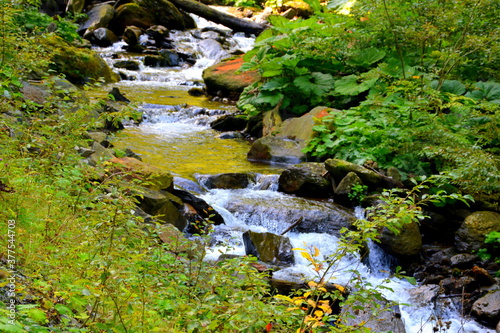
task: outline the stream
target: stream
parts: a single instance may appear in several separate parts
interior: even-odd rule
[[[151,68],[143,65],[143,56],[128,54],[122,50],[124,43],[119,42],[108,48],[96,48],[111,66],[117,58],[129,58],[140,62],[140,71],[119,70],[130,79],[114,84],[125,96],[139,105],[145,120],[138,126],[127,126],[114,140],[115,147],[121,149],[129,148],[140,156],[144,162],[169,171],[174,174],[177,187],[191,191],[212,205],[224,218],[226,223],[216,227],[213,237],[213,245],[209,250],[209,259],[215,260],[221,251],[232,254],[245,254],[241,233],[249,231],[281,233],[290,222],[289,210],[293,207],[314,210],[333,203],[327,201],[323,202],[290,196],[277,191],[277,183],[280,172],[286,166],[252,163],[245,158],[251,144],[241,139],[220,139],[217,132],[209,128],[209,123],[221,115],[236,111],[234,106],[211,101],[204,97],[194,97],[187,94],[190,88],[203,85],[201,76],[203,69],[214,63],[217,59],[208,59],[196,49],[197,39],[188,31],[171,34],[175,41],[175,50],[197,54],[197,61],[193,66],[181,65],[177,67]],[[408,333],[432,333],[436,317],[451,323],[448,332],[495,332],[481,326],[468,317],[462,317],[454,307],[434,307],[428,302],[419,303],[411,298],[411,292],[415,287],[405,280],[391,279],[386,285],[389,289],[383,292],[386,298],[410,305],[401,306],[401,315]],[[357,258],[345,258],[330,276],[330,281],[343,285],[351,274],[345,271],[356,268],[371,285],[380,285],[386,276],[378,272],[389,269],[384,251],[371,250],[370,269]],[[238,190],[205,190],[202,184],[207,175],[230,172],[253,172],[256,180],[247,188]],[[324,258],[336,251],[338,238],[326,233],[308,233],[288,232],[288,236],[294,248],[317,247]],[[299,255],[295,255],[296,264],[274,273],[275,278],[300,281],[315,275],[307,261]],[[248,51],[254,40],[241,35],[228,37],[229,53],[235,50]],[[196,18],[200,28],[211,24],[199,18]],[[358,208],[355,215],[362,218],[363,211]],[[218,29],[229,30],[218,25]]]

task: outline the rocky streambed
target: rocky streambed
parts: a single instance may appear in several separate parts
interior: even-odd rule
[[[207,78],[202,76],[203,69],[227,56],[243,52],[251,45],[251,38],[216,27],[180,31],[149,27],[135,31],[136,40],[120,41],[98,50],[122,80],[115,85],[130,99],[140,104],[143,120],[142,124],[128,126],[112,140],[115,148],[136,153],[127,157],[114,157],[102,146],[109,138],[96,135],[91,160],[98,153],[127,168],[158,180],[154,188],[144,188],[138,212],[148,218],[161,213],[163,223],[172,224],[182,231],[193,232],[197,227],[195,222],[212,216],[216,225],[209,257],[215,260],[220,249],[227,255],[255,254],[262,261],[263,269],[274,267],[273,280],[276,286],[284,290],[299,286],[313,275],[308,263],[290,249],[316,246],[324,258],[336,251],[340,228],[351,226],[363,213],[349,197],[354,184],[363,184],[373,193],[381,188],[404,187],[395,170],[375,170],[332,159],[324,163],[307,163],[301,150],[312,133],[313,117],[320,117],[327,109],[318,107],[302,117],[271,123],[265,118],[253,124],[239,124],[235,109],[230,102],[231,93],[221,88],[210,88],[212,97],[205,96]],[[456,205],[446,209],[429,209],[428,218],[407,228],[398,236],[388,233],[383,234],[382,247],[370,246],[366,256],[345,258],[330,279],[336,283],[346,283],[347,271],[354,267],[372,284],[379,284],[386,276],[380,271],[390,271],[399,264],[418,280],[415,287],[404,280],[393,279],[387,284],[391,289],[384,296],[389,300],[410,304],[373,323],[374,331],[423,332],[443,331],[460,332],[492,332],[500,319],[500,289],[494,273],[500,269],[495,263],[481,260],[475,253],[483,244],[485,233],[500,230],[500,213]],[[251,143],[248,137],[270,133],[272,126],[273,135],[265,136]],[[365,318],[362,313],[357,318],[360,322]],[[365,207],[375,202],[367,200]],[[232,62],[227,68],[234,69]]]

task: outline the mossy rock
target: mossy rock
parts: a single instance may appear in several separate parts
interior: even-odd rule
[[[51,51],[50,57],[52,62],[51,69],[59,73],[64,74],[69,81],[75,84],[82,84],[93,81],[97,81],[99,78],[103,78],[106,83],[113,83],[119,81],[119,77],[96,52],[88,49],[78,48],[71,45],[66,42],[61,38],[57,36],[50,36],[42,41]]]
[[[487,211],[477,211],[466,217],[460,228],[457,231],[455,237],[455,245],[458,251],[465,252],[471,252],[479,250],[480,248],[484,246],[484,241],[488,233],[500,230],[500,214],[495,212]]]
[[[109,27],[114,33],[118,35],[123,35],[124,31],[127,26],[135,26],[139,28],[144,28],[146,29],[155,24],[155,19],[153,15],[150,11],[136,3],[127,3],[117,7],[114,19],[110,22]]]
[[[130,179],[136,178],[137,179],[141,179],[147,182],[144,186],[150,189],[155,190],[164,190],[169,191],[173,190],[173,176],[168,172],[147,164],[136,159],[131,157],[115,158],[110,161],[117,164],[123,166],[124,170],[122,170],[130,173]]]
[[[176,6],[167,0],[137,0],[137,3],[144,8],[148,10],[148,12],[152,13],[153,19],[154,17],[155,24],[164,26],[169,29],[182,30],[197,28],[194,19],[190,16],[184,12],[179,10]]]
[[[260,80],[260,74],[256,71],[249,71],[241,73],[237,73],[243,63],[243,56],[238,56],[238,57],[225,60],[204,70],[203,75],[203,79],[207,88],[208,94],[221,96],[236,100],[243,90],[243,89],[251,84]]]

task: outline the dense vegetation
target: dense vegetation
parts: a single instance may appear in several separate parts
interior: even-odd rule
[[[0,237],[2,246],[0,268],[0,332],[262,332],[266,327],[275,332],[354,332],[346,323],[348,313],[333,312],[334,302],[342,301],[346,310],[360,308],[359,302],[367,304],[381,299],[380,286],[370,287],[355,273],[351,284],[359,289],[346,297],[344,287],[326,291],[324,278],[325,270],[333,270],[341,257],[356,254],[360,245],[385,225],[397,231],[403,224],[420,219],[421,211],[412,192],[405,196],[386,194],[387,206],[379,217],[356,223],[365,232],[347,231],[336,255],[325,262],[320,262],[317,248],[299,251],[309,259],[319,277],[295,297],[275,297],[264,276],[251,266],[253,259],[243,258],[207,263],[199,244],[207,241],[203,234],[194,243],[175,233],[166,243],[159,240],[157,224],[144,224],[142,218],[134,215],[135,199],[131,196],[135,183],[123,184],[131,178],[107,162],[94,167],[81,162],[81,157],[73,147],[89,145],[87,131],[97,128],[102,120],[92,116],[95,106],[80,92],[62,87],[50,71],[49,51],[40,40],[57,34],[69,41],[77,39],[72,24],[61,19],[55,20],[37,12],[35,3],[1,0],[0,95]],[[409,98],[415,91],[408,84],[422,81],[404,78],[404,73],[385,74],[377,63],[390,54],[389,49],[377,51],[379,59],[367,65],[363,62],[349,64],[353,68],[340,70],[344,75],[320,72],[309,58],[310,67],[296,66],[288,67],[294,55],[280,56],[284,61],[282,72],[263,75],[270,80],[258,89],[263,93],[277,89],[285,97],[289,77],[282,74],[292,71],[293,82],[310,94],[309,106],[322,102],[322,95],[333,97],[323,83],[344,80],[358,93],[341,94],[345,105],[362,101],[360,95],[370,90],[370,96],[357,107],[345,111],[359,113],[345,116],[345,125],[371,123],[358,115],[382,96],[399,101],[397,106],[387,105],[387,124],[397,110],[401,114],[400,131],[409,130],[401,124],[423,117],[424,111],[417,108],[425,99],[420,95]],[[494,142],[486,147],[489,131],[498,130],[495,105],[479,102],[471,97],[458,97],[443,91],[449,82],[445,80],[436,94],[437,102],[449,98],[449,111],[444,107],[428,115],[450,116],[449,122],[457,124],[461,116],[471,125],[464,129],[469,136],[477,135],[478,159],[488,155],[495,168]],[[275,18],[275,28],[261,39],[267,39],[275,31],[295,31],[291,36],[309,45],[311,53],[317,30],[318,16],[315,20],[290,23]],[[24,81],[33,78],[42,78],[46,92],[43,102],[31,101],[21,90]],[[285,38],[277,37],[262,43],[266,52],[279,47],[264,46],[270,41],[289,43]],[[309,31],[311,38],[301,39],[300,31]],[[387,303],[372,312],[384,311],[393,304]],[[317,15],[325,15],[324,21],[335,14],[321,13],[318,6]],[[425,201],[438,200],[439,195],[430,195]],[[480,114],[477,119],[470,116],[470,111]],[[340,28],[343,35],[350,36],[346,29]],[[307,109],[302,107],[293,111],[301,113]],[[283,98],[282,108],[290,108]],[[396,217],[390,220],[380,217],[386,215]],[[471,159],[464,160],[472,170]],[[419,185],[414,191],[424,189],[426,185]],[[454,134],[462,136],[460,126]],[[14,317],[9,307],[15,305]],[[317,49],[318,54],[325,55],[324,50]],[[422,91],[430,88],[418,84]],[[364,331],[362,323],[355,329]],[[356,76],[355,83],[347,74]],[[415,69],[413,74],[425,75]],[[465,135],[462,140],[473,140]],[[448,197],[463,199],[456,195]]]
[[[361,164],[368,162],[382,168],[397,167],[406,177],[446,172],[452,175],[454,185],[497,208],[500,196],[500,63],[500,8],[497,1],[489,0],[451,1],[357,0],[347,16],[337,12],[342,1],[330,1],[325,7],[316,0],[308,0],[315,13],[311,18],[291,21],[278,16],[270,18],[272,27],[258,37],[255,49],[246,54],[244,69],[258,69],[264,79],[247,88],[237,104],[251,116],[279,106],[283,116],[300,115],[319,105],[340,109],[317,121],[316,136],[310,143],[306,151],[313,157],[321,159],[335,157]]]

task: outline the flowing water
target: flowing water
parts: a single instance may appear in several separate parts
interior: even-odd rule
[[[170,68],[147,68],[141,62],[141,70],[125,72],[132,80],[126,80],[114,85],[131,100],[139,103],[144,115],[144,122],[139,126],[130,126],[120,133],[114,143],[117,148],[129,148],[140,155],[145,162],[170,171],[177,176],[178,183],[200,183],[189,189],[194,189],[224,217],[226,224],[216,227],[210,257],[215,260],[221,250],[236,254],[245,254],[241,233],[248,230],[279,233],[293,220],[288,213],[294,207],[303,207],[312,211],[332,205],[328,200],[321,202],[286,195],[277,191],[277,178],[283,166],[251,163],[245,158],[250,146],[245,140],[218,139],[217,133],[209,128],[208,123],[220,115],[233,111],[235,106],[213,102],[204,97],[192,97],[186,92],[189,88],[200,85],[202,69],[215,62],[200,55],[195,65]],[[448,332],[494,332],[478,325],[473,321],[461,318],[453,306],[436,309],[430,304],[418,304],[409,296],[413,286],[405,280],[393,279],[385,285],[391,289],[385,292],[386,298],[411,305],[401,307],[401,314],[405,324],[407,333],[422,332],[433,332],[433,317],[440,317],[451,322]],[[361,263],[360,258],[352,257],[342,259],[330,277],[331,281],[338,284],[347,283],[351,274],[346,271],[355,268],[373,285],[379,285],[386,276],[381,272],[389,270],[391,262],[382,250],[372,245],[369,267]],[[218,190],[202,191],[202,184],[207,175],[228,172],[254,172],[257,180],[247,188],[240,190]],[[335,252],[338,238],[326,233],[305,233],[289,232],[288,236],[293,247],[304,248],[315,246],[319,249],[323,258]],[[275,277],[290,280],[300,280],[314,275],[306,260],[296,255],[296,265],[274,273]],[[176,48],[184,51],[196,49],[196,41],[189,32],[176,32]],[[109,63],[113,63],[112,54],[119,53],[121,57],[131,57],[120,50],[124,43],[117,43],[113,47],[99,50]],[[240,36],[231,39],[231,47],[246,51],[251,45],[252,39]],[[133,58],[142,61],[141,55]],[[363,212],[357,211],[358,218]]]

